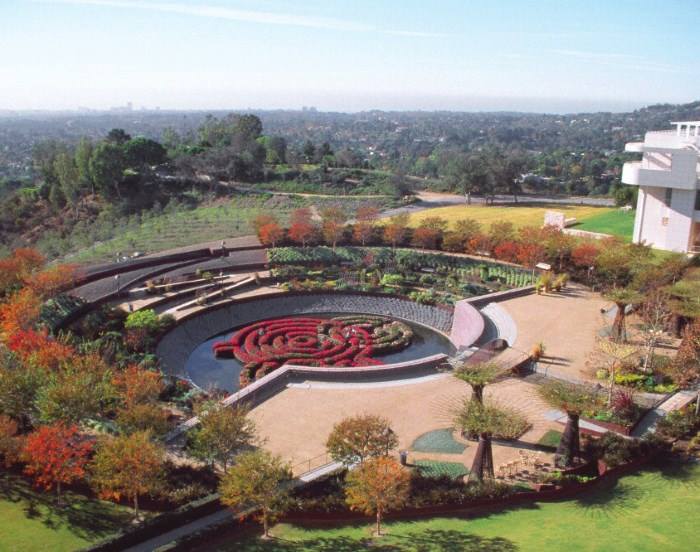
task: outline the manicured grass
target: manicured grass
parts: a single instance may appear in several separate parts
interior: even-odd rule
[[[555,448],[559,445],[560,440],[562,436],[561,432],[554,430],[548,430],[540,439],[538,442],[539,445]]]
[[[411,449],[418,452],[437,453],[460,454],[466,449],[465,445],[454,440],[453,435],[453,429],[447,428],[428,432],[419,436],[411,445]]]
[[[455,479],[468,474],[469,470],[462,463],[454,462],[445,462],[429,460],[417,460],[414,463],[421,475],[425,477],[433,477],[448,476]]]
[[[432,209],[415,213],[410,216],[410,226],[417,226],[424,218],[437,216],[447,220],[451,228],[456,221],[468,218],[473,219],[481,223],[483,230],[487,230],[492,223],[509,221],[517,228],[528,226],[535,226],[539,227],[543,225],[545,212],[549,210],[563,212],[567,218],[573,217],[580,221],[592,217],[611,212],[617,212],[614,208],[555,204],[535,206],[531,205],[494,205],[490,206],[482,205],[457,205]]]
[[[572,227],[575,229],[610,234],[622,237],[629,241],[631,240],[634,226],[635,210],[623,211],[619,209],[615,209],[610,211],[593,215],[584,219],[578,224]]]
[[[71,493],[65,493],[62,507],[55,504],[55,494],[37,492],[24,479],[8,474],[1,474],[0,479],[0,551],[27,552],[40,550],[47,551],[72,551],[82,548],[107,536],[131,521],[131,510],[112,503],[91,499]]]
[[[275,551],[345,552],[368,549],[384,551],[426,552],[431,551],[540,551],[591,552],[605,551],[626,552],[677,552],[697,549],[697,513],[700,508],[700,465],[674,465],[661,471],[650,470],[622,478],[614,486],[585,493],[575,500],[551,503],[540,503],[495,513],[487,513],[471,519],[439,518],[410,522],[388,523],[385,528],[387,536],[373,540],[369,523],[325,529],[282,524],[273,528],[274,540],[265,543],[251,533],[221,536],[221,540],[210,539],[196,550],[250,552]]]

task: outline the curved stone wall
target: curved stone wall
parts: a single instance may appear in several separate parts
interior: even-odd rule
[[[186,361],[193,350],[202,342],[229,329],[264,319],[292,315],[329,312],[365,313],[389,316],[428,326],[449,336],[452,329],[453,314],[451,309],[419,304],[403,298],[368,294],[330,293],[313,293],[307,294],[281,293],[265,297],[236,301],[185,320],[165,335],[158,344],[157,353],[161,360],[164,368],[168,373],[184,376]]]

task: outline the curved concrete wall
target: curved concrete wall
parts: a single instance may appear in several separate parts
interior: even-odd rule
[[[484,331],[485,324],[482,316],[477,309],[472,306],[468,300],[463,300],[456,303],[453,316],[453,324],[451,329],[450,338],[459,351],[469,347],[477,341]]]
[[[162,338],[157,347],[157,353],[162,362],[164,370],[171,374],[185,376],[184,367],[191,352],[202,342],[229,329],[265,319],[289,315],[298,315],[311,313],[336,312],[361,313],[391,316],[431,327],[447,335],[451,333],[453,316],[452,310],[417,303],[396,297],[365,294],[342,294],[338,293],[302,294],[283,293],[270,296],[233,302],[226,305],[187,319],[182,322]]]

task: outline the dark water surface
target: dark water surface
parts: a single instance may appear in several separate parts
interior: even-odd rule
[[[190,355],[185,366],[188,377],[198,386],[204,389],[216,388],[223,389],[229,392],[236,392],[239,388],[239,376],[242,364],[234,358],[216,358],[211,350],[214,343],[230,339],[237,329],[233,329],[219,335],[215,336],[200,344]],[[439,353],[452,354],[455,349],[451,342],[442,334],[425,326],[419,325],[405,320],[401,320],[413,329],[414,335],[410,346],[398,352],[374,356],[386,364],[395,363],[422,358]],[[352,315],[353,313],[311,313],[302,315],[295,315],[292,317],[327,318]]]

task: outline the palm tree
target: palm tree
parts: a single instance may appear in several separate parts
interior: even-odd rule
[[[471,386],[474,400],[483,405],[483,394],[485,386],[494,381],[506,371],[503,368],[499,363],[490,361],[469,363],[469,360],[451,359],[448,361],[454,369],[453,376],[465,382]]]
[[[626,313],[626,308],[641,301],[641,296],[637,291],[627,288],[613,288],[604,295],[607,299],[615,303],[616,308],[616,312],[611,331],[611,339],[619,343],[626,341],[626,327],[625,323]]]
[[[492,436],[497,429],[494,409],[486,406],[480,401],[473,399],[465,402],[461,409],[457,413],[455,424],[470,427],[472,432],[478,434],[478,445],[468,479],[482,482],[486,479],[494,479],[494,466],[492,450]]]
[[[580,451],[579,418],[582,411],[586,408],[595,404],[598,400],[596,393],[591,389],[585,386],[567,383],[557,380],[550,380],[538,388],[540,396],[553,407],[565,411],[567,415],[567,423],[555,454],[555,465],[562,467],[572,466],[581,455]]]

